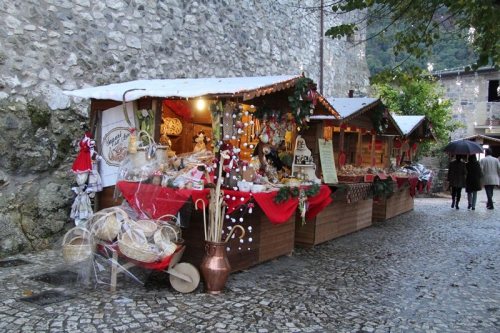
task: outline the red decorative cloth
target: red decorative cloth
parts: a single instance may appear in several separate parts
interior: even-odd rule
[[[306,213],[306,218],[310,220],[312,219],[327,206],[334,200],[330,197],[331,191],[328,186],[320,186],[320,192],[316,196],[312,197],[308,197],[308,210]]]
[[[403,186],[409,179],[410,178],[404,177],[396,177],[397,187],[399,188]]]
[[[272,223],[276,225],[286,222],[294,213],[297,208],[298,204],[298,198],[292,199],[292,198],[279,204],[272,200],[278,192],[272,192],[270,193],[253,193],[253,196],[258,204]]]
[[[182,117],[185,122],[190,122],[191,114],[191,109],[180,101],[178,100],[163,100],[164,105],[165,105],[170,108],[173,112]]]
[[[418,178],[409,178],[408,181],[410,185],[410,194],[413,198],[415,195],[415,193],[417,185],[419,181]]]
[[[298,205],[298,198],[291,198],[288,200],[278,204],[273,200],[277,193],[278,192],[272,192],[268,193],[253,193],[253,196],[258,204],[272,223],[276,225],[286,222],[294,213]],[[320,191],[315,197],[308,197],[308,210],[306,213],[306,218],[312,219],[333,200],[330,197],[331,191],[328,186],[320,186]]]
[[[120,181],[116,184],[125,198],[136,212],[143,215],[142,217],[147,217],[156,219],[164,215],[170,214],[175,215],[190,197],[192,190],[187,190],[179,191],[171,188],[132,182]]]

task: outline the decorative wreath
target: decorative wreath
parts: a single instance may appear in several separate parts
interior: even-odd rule
[[[293,95],[288,97],[292,111],[292,114],[299,131],[302,129],[308,129],[307,118],[312,115],[317,101],[317,86],[311,78],[303,77],[298,80],[295,86],[295,91]]]

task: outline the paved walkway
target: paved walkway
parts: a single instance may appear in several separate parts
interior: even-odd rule
[[[3,259],[23,259],[31,264],[0,269],[0,332],[7,332],[489,332],[500,332],[500,216],[497,210],[486,210],[484,192],[479,195],[477,211],[467,211],[465,199],[460,210],[450,209],[450,198],[416,198],[413,211],[352,234],[317,246],[313,249],[296,249],[293,255],[258,265],[245,272],[235,273],[230,276],[224,293],[218,296],[205,294],[201,285],[191,294],[180,294],[163,282],[166,274],[147,277],[150,271],[139,270],[135,276],[148,281],[145,287],[131,279],[122,279],[117,292],[110,293],[104,280],[96,286],[85,287],[79,283],[71,285],[56,285],[29,278],[44,273],[76,270],[61,261],[60,251],[49,251]],[[19,300],[31,293],[35,296],[44,291],[59,291],[71,299],[45,305],[38,305]],[[495,191],[496,208],[500,209],[500,190]]]

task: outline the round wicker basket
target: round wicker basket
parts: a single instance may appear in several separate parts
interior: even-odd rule
[[[88,230],[84,228],[80,227],[76,227],[69,230],[65,235],[62,242],[62,254],[64,262],[72,263],[76,263],[84,261],[90,259],[95,251],[96,246],[92,236]],[[68,241],[68,236],[70,238]]]
[[[161,259],[158,251],[153,244],[149,244],[146,238],[142,232],[135,230],[131,229],[119,234],[117,242],[120,252],[127,257],[131,259],[146,263],[151,263],[157,261]]]
[[[154,221],[150,220],[138,220],[136,221],[132,219],[125,219],[124,221],[128,226],[130,229],[142,231],[145,237],[149,237],[153,235],[159,226]]]
[[[89,224],[91,232],[94,236],[102,240],[107,241],[113,241],[117,237],[121,227],[123,219],[128,219],[128,214],[120,208],[116,207],[110,207],[97,212],[89,218]],[[122,220],[118,219],[117,214],[122,215]]]

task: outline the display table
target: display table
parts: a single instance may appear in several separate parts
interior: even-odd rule
[[[295,223],[295,246],[310,248],[316,245],[337,238],[370,226],[372,221],[372,199],[367,197],[372,183],[354,183],[341,186],[332,186],[331,202],[313,218],[307,218],[303,226],[302,219],[297,213]]]
[[[297,211],[298,199],[291,198],[285,202],[278,204],[272,200],[278,192],[268,192],[255,193],[227,190],[223,190],[228,205],[227,210],[228,218],[224,218],[224,232],[228,233],[230,228],[236,224],[241,225],[246,231],[245,237],[240,241],[237,228],[232,238],[227,242],[228,256],[232,272],[247,269],[252,266],[281,256],[291,254],[294,248],[295,226],[295,212]],[[120,181],[117,185],[131,206],[149,216],[156,218],[166,214],[175,215],[181,209],[190,212],[189,228],[183,228],[182,233],[186,249],[183,255],[183,261],[193,264],[198,268],[205,254],[205,249],[203,205],[208,206],[208,198],[209,190],[180,190],[146,184],[124,182]],[[331,201],[330,197],[331,191],[328,186],[321,186],[320,191],[316,196],[308,198],[309,210],[306,216],[312,219]],[[251,215],[248,208],[253,205]]]
[[[397,183],[397,188],[394,194],[385,200],[378,198],[373,199],[373,210],[372,221],[383,221],[410,211],[414,209],[414,197],[419,183],[418,178],[400,178],[398,177],[396,181]]]

